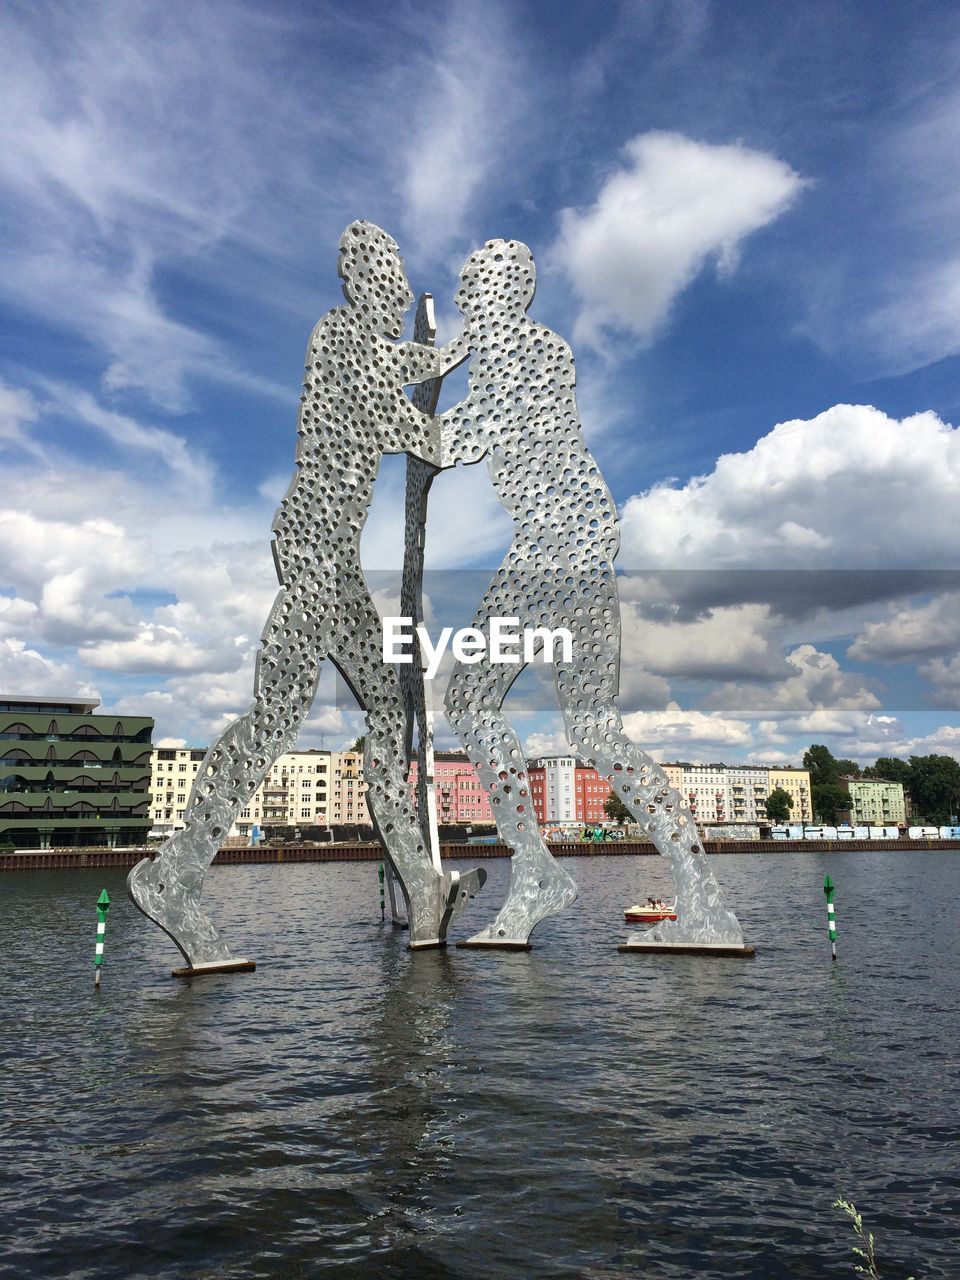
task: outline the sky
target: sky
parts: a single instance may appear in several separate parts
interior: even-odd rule
[[[841,0],[778,4],[685,0],[373,4],[9,0],[0,10],[0,468],[0,692],[97,696],[104,707],[156,718],[155,742],[205,745],[250,704],[256,645],[275,591],[270,523],[293,470],[297,405],[307,338],[321,314],[342,302],[335,252],[346,223],[368,217],[397,237],[414,291],[434,293],[442,341],[459,331],[452,296],[466,255],[493,236],[528,242],[538,263],[533,315],[573,344],[583,430],[620,507],[623,646],[620,704],[631,737],[662,760],[791,763],[814,741],[865,763],[880,755],[960,754],[960,223],[955,160],[960,150],[960,10],[947,0],[888,6]],[[510,526],[482,465],[442,473],[433,486],[427,541],[430,622],[465,626],[509,541]],[[363,543],[363,563],[379,606],[393,609],[402,537],[403,460],[385,457]],[[542,668],[523,674],[506,705],[531,755],[565,749],[552,687]],[[299,745],[341,747],[363,730],[356,704],[327,670]]]

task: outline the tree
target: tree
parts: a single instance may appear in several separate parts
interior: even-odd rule
[[[952,757],[942,755],[910,756],[908,788],[915,808],[930,821],[940,825],[947,824],[960,807],[960,764]]]
[[[352,752],[362,753],[364,751],[365,741],[365,735],[361,735],[356,738],[349,750]]]
[[[839,776],[838,763],[827,747],[821,744],[812,744],[808,751],[803,754],[803,767],[809,771],[812,787],[835,784]]]
[[[633,821],[633,816],[620,798],[615,792],[611,791],[604,805],[604,812],[610,820],[620,825]]]
[[[845,758],[836,760],[837,774],[838,777],[844,777],[859,778],[861,774],[860,766],[853,760]]]
[[[866,767],[863,771],[863,777],[901,783],[906,789],[909,785],[910,767],[908,762],[898,758],[886,757],[879,757],[872,766]]]
[[[768,796],[765,803],[767,818],[774,823],[785,823],[789,818],[793,803],[793,799],[783,788],[777,787]]]
[[[822,783],[811,786],[813,810],[824,823],[835,823],[838,811],[849,809],[850,805],[850,798],[848,793],[835,783]]]

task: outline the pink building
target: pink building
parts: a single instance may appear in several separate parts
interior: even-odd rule
[[[493,823],[494,819],[489,801],[475,769],[464,753],[452,752],[435,752],[434,763],[438,822],[444,824]],[[415,802],[415,791],[418,772],[418,762],[415,758],[411,764],[409,779],[411,794]]]

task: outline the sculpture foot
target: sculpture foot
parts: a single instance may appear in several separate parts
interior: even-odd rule
[[[450,925],[462,914],[470,899],[476,896],[487,880],[487,871],[483,868],[474,868],[467,872],[449,871],[445,877],[446,906],[440,926],[439,936],[445,940]]]
[[[631,949],[654,949],[665,950],[673,948],[693,949],[726,948],[743,951],[744,943],[742,929],[736,917],[732,912],[725,910],[710,916],[709,920],[692,923],[680,919],[672,921],[662,921],[648,929],[629,936],[625,945]]]
[[[554,863],[538,872],[532,867],[523,867],[494,922],[463,943],[457,945],[463,947],[488,947],[513,950],[530,948],[529,938],[534,928],[543,920],[563,910],[577,899],[576,881],[564,870]]]
[[[257,967],[254,961],[243,959],[220,962],[207,963],[179,968],[172,970],[172,976],[183,978],[189,978],[211,974],[254,971]]]
[[[222,941],[208,916],[201,910],[198,890],[192,891],[161,854],[156,860],[144,859],[133,867],[127,879],[128,894],[138,909],[168,934],[190,966],[230,963],[236,962],[226,944]]]

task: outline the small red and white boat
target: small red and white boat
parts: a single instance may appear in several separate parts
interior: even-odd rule
[[[660,899],[648,899],[645,904],[637,904],[625,910],[624,915],[626,923],[638,923],[643,924],[654,923],[664,920],[673,920],[677,919],[675,903],[667,903]]]

